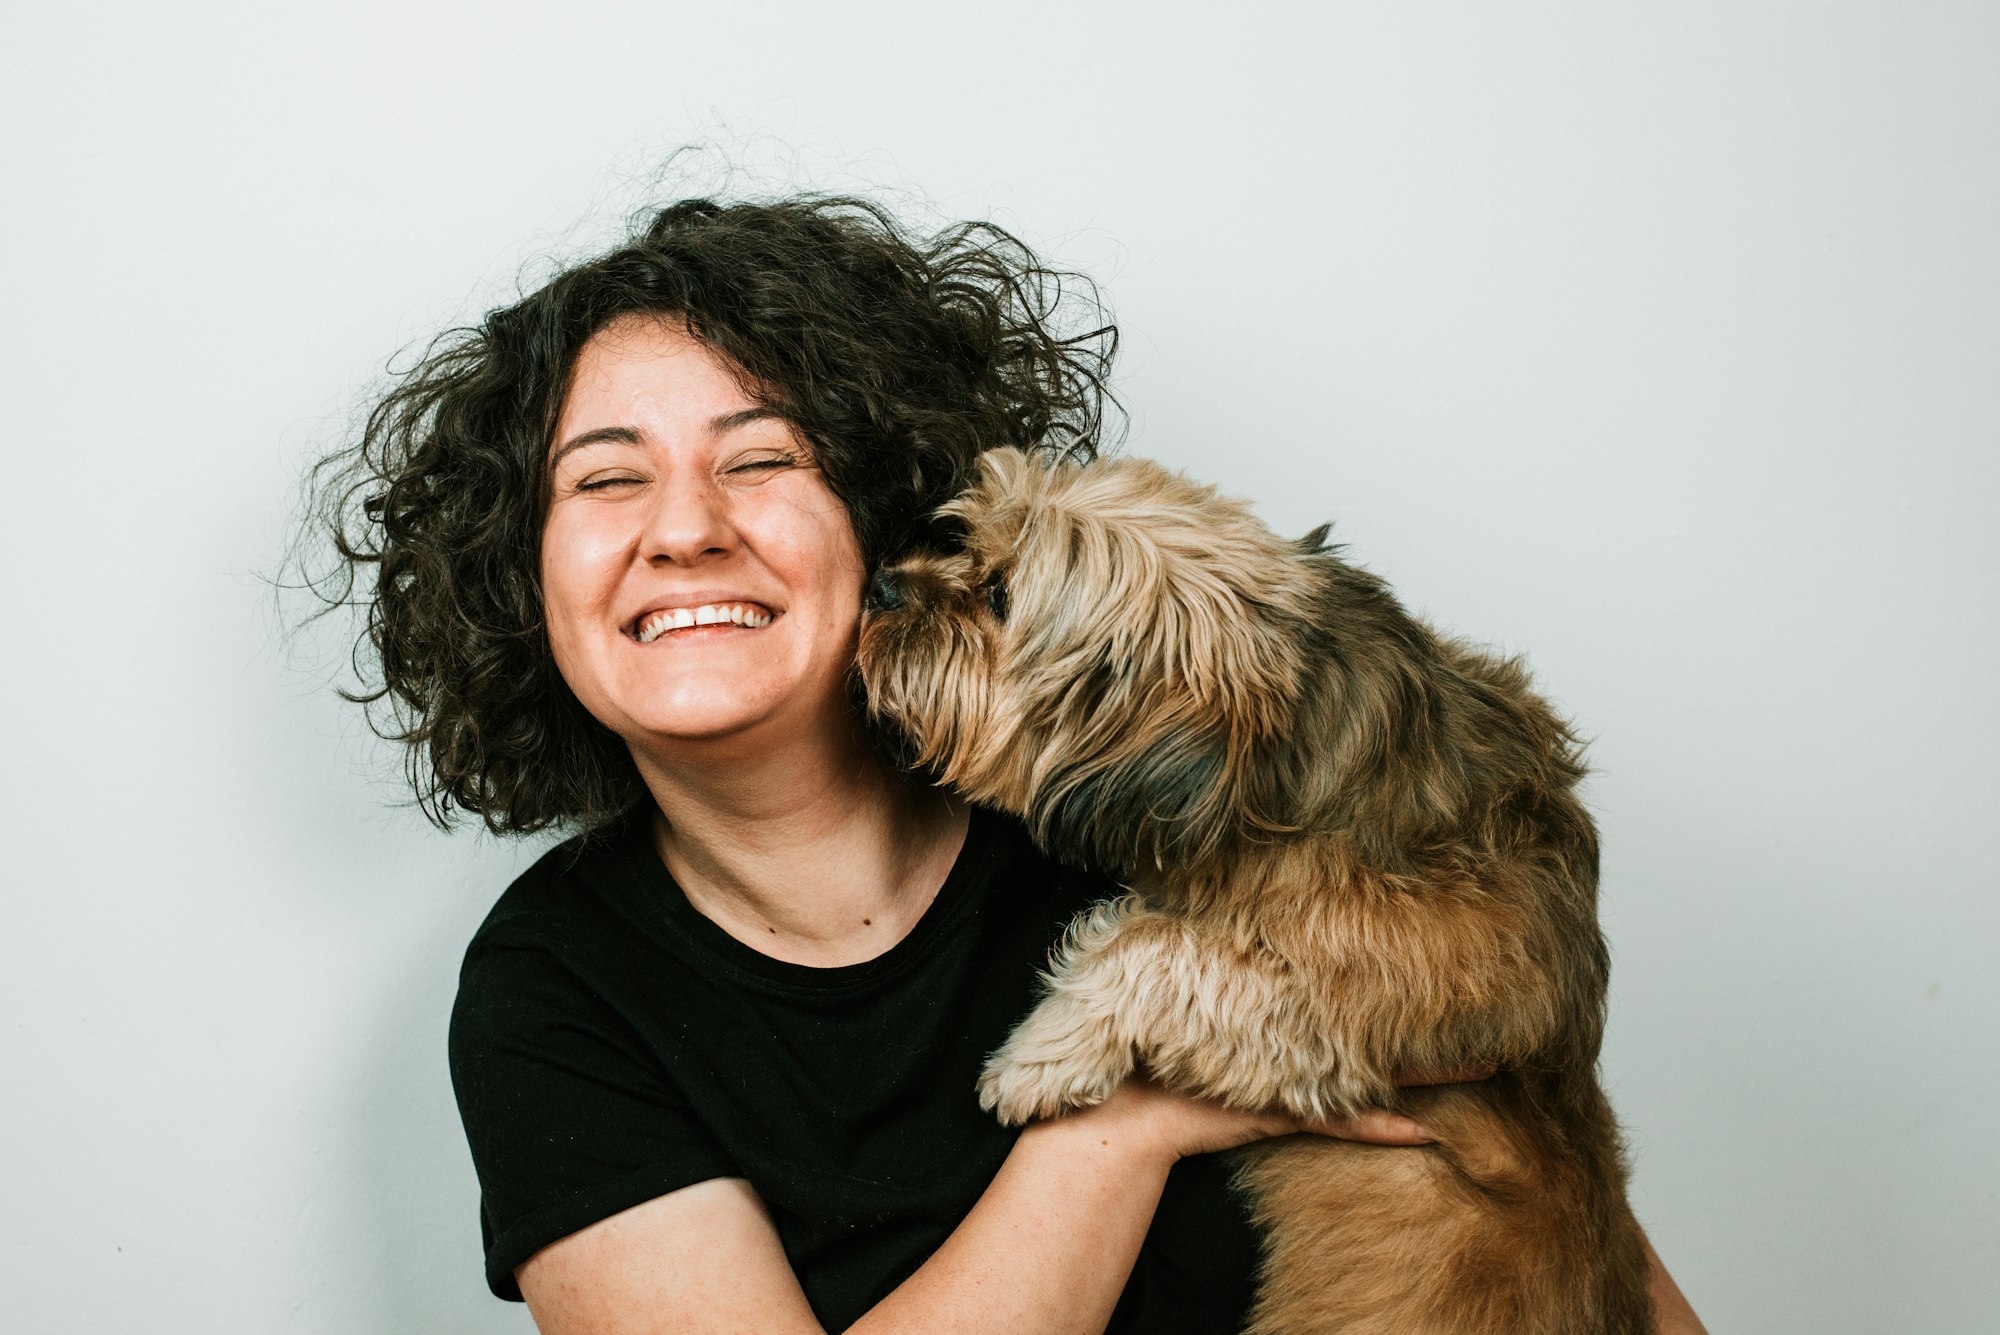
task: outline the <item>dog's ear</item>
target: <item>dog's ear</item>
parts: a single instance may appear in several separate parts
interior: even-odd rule
[[[1232,771],[1228,744],[1214,732],[1202,734],[1190,729],[1168,729],[1120,764],[1082,766],[1049,775],[1027,820],[1038,843],[1076,864],[1112,874],[1125,874],[1144,866],[1164,866],[1191,861],[1211,851],[1226,836],[1239,814],[1240,784]]]
[[[1341,546],[1329,541],[1332,528],[1331,523],[1322,523],[1297,540],[1294,545],[1300,555],[1311,556],[1326,554],[1336,554],[1342,550]]]
[[[1209,854],[1257,818],[1251,780],[1263,762],[1264,750],[1227,706],[1189,690],[1185,679],[1161,672],[1158,659],[1142,665],[1130,646],[1105,642],[1088,664],[1076,664],[1059,691],[1039,697],[1035,706],[1044,726],[1029,732],[1039,750],[1029,763],[1024,816],[1039,844],[1082,864],[1112,874],[1191,861]]]

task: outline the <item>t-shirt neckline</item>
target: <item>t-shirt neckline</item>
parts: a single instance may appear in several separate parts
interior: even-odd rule
[[[738,939],[695,907],[659,855],[652,838],[650,811],[643,803],[630,819],[619,851],[634,873],[642,899],[656,911],[654,917],[679,941],[749,983],[788,992],[820,995],[857,993],[888,985],[929,955],[934,944],[970,915],[985,897],[996,858],[1000,821],[991,811],[971,806],[963,844],[936,895],[907,933],[884,952],[865,961],[835,966],[818,966],[777,959]]]

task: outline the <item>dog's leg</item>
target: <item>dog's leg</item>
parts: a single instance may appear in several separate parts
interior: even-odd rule
[[[979,1084],[981,1105],[1012,1125],[1101,1102],[1143,1061],[1152,1074],[1172,1087],[1246,1107],[1280,1107],[1311,1118],[1338,1111],[1326,1098],[1328,1072],[1339,1064],[1323,1039],[1285,1032],[1287,982],[1265,962],[1237,957],[1179,920],[1148,909],[1136,896],[1100,904],[1073,927],[1052,971],[1045,997],[988,1062]]]
[[[1101,1102],[1134,1070],[1136,1053],[1120,1014],[1134,990],[1116,980],[1132,951],[1127,926],[1152,918],[1135,896],[1100,903],[1072,926],[1052,966],[1044,997],[987,1062],[978,1087],[981,1106],[1010,1126]]]

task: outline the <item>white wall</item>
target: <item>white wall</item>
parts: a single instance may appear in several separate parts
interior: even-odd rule
[[[1607,1072],[1635,1143],[1640,1214],[1715,1331],[1977,1332],[2000,1320],[1996,920],[1996,458],[2000,420],[2000,13],[1991,4],[1458,4],[555,5],[365,3],[40,6],[10,15],[0,46],[0,387],[8,415],[0,552],[5,589],[5,928],[0,930],[0,1328],[30,1332],[471,1332],[527,1328],[479,1284],[474,1190],[443,1073],[442,1030],[462,941],[528,849],[433,833],[398,802],[390,759],[328,692],[311,640],[287,657],[257,572],[275,570],[302,460],[332,441],[389,352],[505,293],[516,267],[619,206],[666,147],[717,129],[790,143],[807,164],[926,190],[948,214],[993,214],[1106,280],[1124,322],[1134,445],[1253,496],[1288,531],[1333,517],[1353,552],[1446,626],[1529,652],[1545,684],[1594,735],[1617,983]]]

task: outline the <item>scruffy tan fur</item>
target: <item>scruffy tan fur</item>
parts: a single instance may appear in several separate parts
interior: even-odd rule
[[[1143,459],[1045,467],[1014,450],[985,455],[980,482],[946,509],[966,530],[962,551],[916,554],[883,573],[863,624],[860,666],[872,707],[908,737],[920,761],[969,798],[1018,814],[1048,849],[1121,875],[1133,889],[1076,924],[1040,1002],[988,1064],[981,1102],[1012,1124],[1098,1101],[1137,1068],[1173,1087],[1237,1104],[1318,1116],[1386,1106],[1408,1110],[1439,1138],[1420,1151],[1293,1136],[1242,1152],[1267,1250],[1252,1335],[1634,1335],[1652,1330],[1642,1241],[1626,1202],[1617,1127],[1593,1074],[1603,1026],[1608,957],[1595,919],[1596,838],[1572,790],[1583,772],[1574,736],[1531,689],[1522,666],[1439,636],[1404,612],[1382,581],[1339,560],[1320,531],[1297,543],[1277,538],[1241,504]],[[1431,1090],[1398,1091],[1397,1072],[1495,1065],[1492,1080]]]

